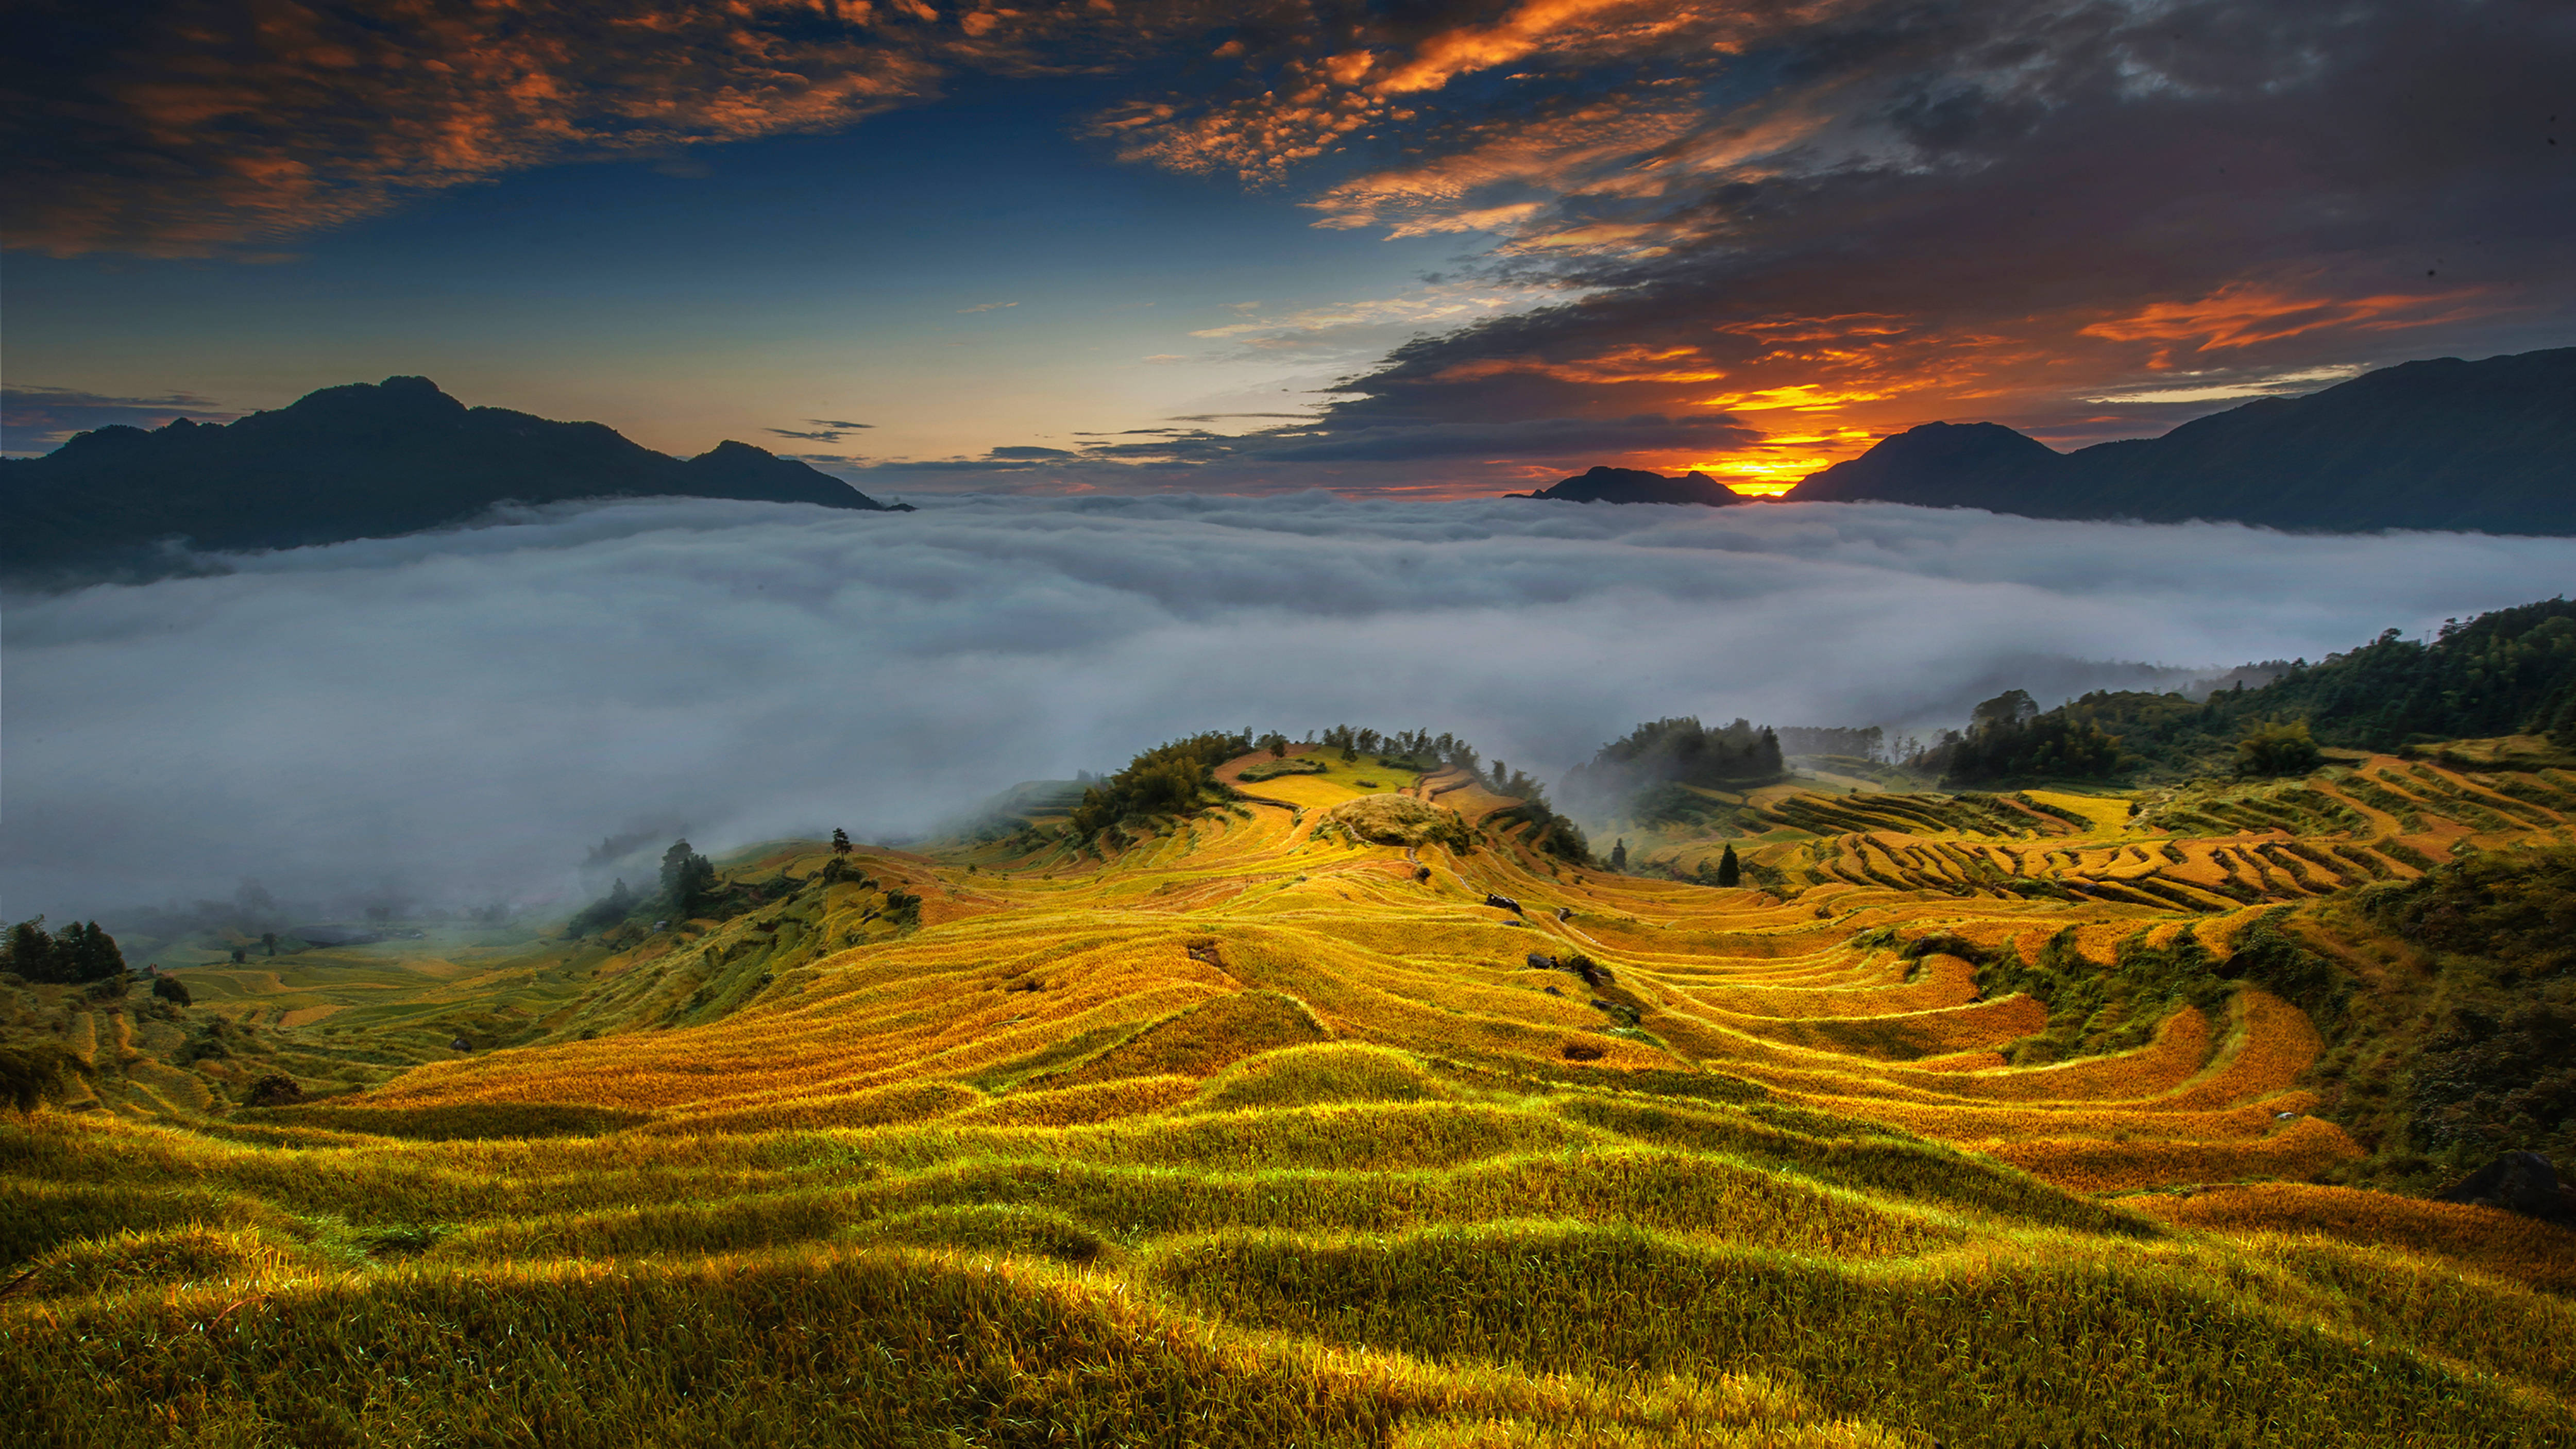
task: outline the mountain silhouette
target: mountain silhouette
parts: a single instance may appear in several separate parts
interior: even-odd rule
[[[156,431],[115,425],[77,435],[50,455],[0,463],[0,570],[19,576],[92,572],[168,573],[176,564],[157,545],[175,537],[203,550],[276,549],[406,533],[464,520],[503,500],[534,504],[590,498],[680,496],[805,503],[886,512],[886,505],[806,465],[732,440],[685,462],[641,446],[602,424],[557,422],[501,408],[465,406],[422,377],[397,377],[317,390],[287,407],[216,426],[178,420]]]
[[[1695,472],[1676,478],[1641,470],[1596,466],[1581,475],[1567,478],[1548,488],[1530,493],[1504,496],[1582,502],[1692,504],[1722,506],[1743,503],[1743,498],[1701,472]]]
[[[1807,477],[1788,496],[1798,501],[1888,501],[2070,519],[2229,520],[2295,530],[2431,529],[2554,535],[2576,533],[2576,347],[2469,361],[2451,358],[2404,363],[2302,397],[2262,399],[2181,425],[2160,438],[2106,442],[2063,455],[1999,423],[1927,424],[1884,439],[1863,455]]]

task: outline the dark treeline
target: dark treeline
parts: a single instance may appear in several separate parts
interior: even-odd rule
[[[1872,760],[1881,758],[1886,745],[1884,730],[1879,726],[1849,727],[1785,726],[1777,728],[1776,733],[1782,753],[1792,756],[1840,756]]]
[[[1721,727],[1704,727],[1696,717],[1677,717],[1639,725],[1627,737],[1603,746],[1589,764],[1576,766],[1563,782],[1567,795],[1598,809],[1660,785],[1738,787],[1772,782],[1784,777],[1783,746],[1776,730],[1741,718]]]
[[[661,861],[656,888],[650,896],[635,892],[622,877],[616,880],[610,892],[575,915],[568,924],[568,931],[575,936],[608,930],[632,918],[648,915],[658,919],[683,920],[714,911],[723,886],[714,865],[683,837],[667,848]]]
[[[2268,685],[2223,689],[2197,701],[2179,693],[2096,691],[2043,714],[2018,690],[1981,704],[1966,731],[1948,731],[1909,763],[1939,771],[1948,783],[1973,783],[2020,777],[2099,778],[2145,769],[2288,774],[2315,763],[2314,745],[2379,751],[2452,739],[2541,734],[2562,748],[2576,749],[2576,603],[2555,599],[2447,623],[2430,642],[2406,640],[2390,629],[2368,644],[2315,663],[2292,661]]]
[[[1169,742],[1139,754],[1121,770],[1087,789],[1067,820],[1072,833],[1086,840],[1126,821],[1155,816],[1185,816],[1225,796],[1213,777],[1216,767],[1255,748],[1251,734],[1214,731]]]
[[[115,977],[126,971],[126,964],[115,939],[93,922],[71,922],[58,934],[44,930],[42,915],[10,926],[0,942],[0,971],[12,972],[26,981],[44,983],[90,983]]]
[[[2022,777],[2089,779],[2113,774],[2125,766],[2119,742],[2092,722],[2071,716],[2063,709],[2042,713],[2026,691],[2015,689],[1977,705],[1967,731],[1942,731],[1935,743],[1910,761],[1914,767],[1940,773],[1945,783],[1975,783]]]
[[[1464,770],[1483,777],[1486,773],[1478,750],[1447,732],[1435,736],[1426,730],[1390,733],[1344,724],[1318,732],[1310,732],[1304,743],[1337,752],[1346,763],[1370,757],[1389,768],[1405,768],[1424,774],[1444,767]],[[1259,746],[1282,754],[1293,742],[1276,732],[1260,737]]]

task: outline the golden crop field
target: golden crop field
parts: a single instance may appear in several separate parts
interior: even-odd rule
[[[2326,1110],[2316,1075],[2332,1048],[2289,961],[2342,960],[2337,891],[2420,875],[2457,845],[2565,840],[2567,817],[2461,774],[2384,757],[2289,784],[1979,799],[1765,788],[1742,887],[1621,873],[1537,853],[1483,785],[1304,751],[1321,769],[1244,783],[1245,798],[1087,848],[1047,828],[909,853],[782,841],[726,864],[751,909],[587,942],[493,929],[237,964],[165,954],[196,1006],[90,1000],[67,988],[12,986],[11,1039],[59,1042],[87,1068],[62,1104],[0,1118],[0,1409],[24,1443],[1507,1446],[2576,1443],[2576,1234],[2508,1214],[2314,1182],[2371,1150]],[[1376,844],[1414,811],[1336,812],[1376,795],[1423,803],[1456,834]],[[294,1078],[301,1104],[235,1106],[267,1074]],[[1638,854],[1695,868],[1708,840],[1656,840]]]

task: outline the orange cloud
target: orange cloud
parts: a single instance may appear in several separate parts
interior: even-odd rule
[[[1433,376],[1436,382],[1466,382],[1513,372],[1546,376],[1561,381],[1591,384],[1642,383],[1695,383],[1720,380],[1727,374],[1708,365],[1695,347],[1654,349],[1639,344],[1612,349],[1594,358],[1562,362],[1525,358],[1484,358],[1454,365]]]
[[[2118,341],[2199,342],[2196,352],[2251,346],[2335,327],[2387,330],[2427,325],[2471,315],[2457,306],[2437,313],[2425,310],[2476,295],[2473,289],[2430,294],[2380,294],[2355,298],[2302,297],[2259,283],[2239,281],[2197,300],[2152,303],[2127,316],[2097,322],[2079,329],[2082,334]]]
[[[398,3],[353,10],[312,0],[179,0],[117,50],[90,59],[96,73],[61,75],[45,93],[19,98],[20,124],[69,141],[18,166],[5,241],[65,255],[102,250],[193,256],[259,245],[382,211],[407,196],[569,158],[638,153],[840,127],[930,95],[944,69],[969,64],[1006,70],[1038,63],[1051,25],[1010,9],[974,10],[950,25],[917,0],[818,8],[811,0],[644,0],[604,20],[580,7]]]
[[[1738,412],[1783,409],[1803,411],[1821,411],[1841,408],[1856,403],[1878,401],[1887,397],[1887,393],[1874,391],[1832,391],[1818,384],[1797,383],[1701,399],[1697,405]]]
[[[1457,75],[1515,62],[1540,49],[1553,36],[1609,12],[1650,9],[1665,13],[1659,32],[1680,24],[1669,5],[1645,6],[1634,0],[1529,0],[1500,21],[1487,26],[1464,26],[1441,32],[1420,43],[1411,59],[1388,75],[1377,87],[1382,93],[1397,94],[1437,90]]]
[[[1562,194],[1579,188],[1599,195],[1654,186],[1651,169],[1638,168],[1637,157],[1682,138],[1699,117],[1690,107],[1612,99],[1547,120],[1498,122],[1471,133],[1470,144],[1429,162],[1365,174],[1340,183],[1305,205],[1325,214],[1317,226],[1340,229],[1385,224],[1396,237],[1483,228],[1468,218],[1494,218],[1505,204],[1530,217],[1544,208],[1533,201],[1489,202],[1474,199],[1478,193],[1494,190]]]

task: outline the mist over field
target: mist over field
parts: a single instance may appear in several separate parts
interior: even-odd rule
[[[1113,769],[1141,746],[1208,727],[1307,730],[1340,722],[1456,731],[1507,764],[1550,779],[1641,720],[1681,713],[1779,723],[1937,727],[2001,688],[2027,686],[2045,705],[2086,688],[2156,685],[2249,660],[2327,654],[2375,635],[2561,593],[2576,570],[2576,540],[2460,535],[2286,536],[2230,525],[2075,524],[1882,505],[1793,504],[1721,510],[1525,503],[1353,504],[1318,494],[1286,498],[958,499],[903,517],[692,499],[522,511],[476,529],[227,559],[219,575],[7,600],[2,911],[62,918],[197,896],[229,896],[246,879],[321,910],[372,897],[455,906],[573,899],[604,837],[660,842],[683,823],[701,850],[844,826],[863,839],[918,833],[1015,781]]]

